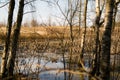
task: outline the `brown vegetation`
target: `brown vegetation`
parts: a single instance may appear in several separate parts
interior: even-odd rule
[[[67,27],[22,27],[21,30],[21,37],[20,41],[19,48],[20,53],[25,53],[26,56],[22,56],[22,58],[26,57],[27,56],[37,56],[39,55],[31,54],[31,53],[34,49],[34,52],[42,53],[46,52],[50,52],[51,54],[51,52],[59,54],[62,54],[62,50],[64,50],[68,52],[69,52],[70,48],[73,48],[73,54],[75,55],[72,55],[72,64],[78,64],[74,62],[76,61],[76,60],[79,55],[81,47],[80,48],[81,42],[80,44],[81,38],[81,34],[79,36],[78,32],[77,34],[78,30],[75,26],[74,31],[74,38],[75,42],[73,42],[74,47],[70,45],[70,43],[69,38],[70,38],[68,34],[69,34],[69,28]],[[95,34],[94,29],[88,28],[87,27],[86,39],[85,48],[85,52],[92,53],[94,48],[95,42],[94,43]],[[119,31],[120,33],[120,28],[115,28],[115,29],[112,34],[112,41],[111,52],[112,54],[116,54],[120,53],[119,47],[120,43],[119,42],[120,38]],[[100,32],[100,37],[103,33],[103,30],[101,27]],[[113,71],[115,67],[113,66],[114,64],[114,62],[112,62],[112,69]],[[65,40],[64,43],[61,43],[61,40]],[[2,28],[3,32],[5,32],[5,28]],[[64,48],[62,44],[66,44],[65,48]],[[81,32],[82,34],[82,28],[81,30],[80,34]],[[1,41],[3,39],[2,37]],[[118,65],[117,69],[119,67]],[[49,43],[48,45],[46,44]],[[47,45],[47,49],[46,47]],[[90,58],[89,56],[88,58]]]
[[[22,27],[21,30],[20,36],[20,40],[27,40],[32,39],[30,40],[36,39],[37,41],[37,39],[41,41],[41,40],[43,41],[47,39],[53,40],[57,40],[59,41],[61,39],[70,39],[69,34],[69,27],[61,27],[55,26],[57,27]],[[117,50],[119,50],[119,46],[118,42],[120,38],[119,34],[120,35],[119,31],[120,33],[120,27],[116,27],[114,31],[112,33],[112,42],[111,53],[113,54],[115,51],[114,47],[115,48],[117,46],[118,46]],[[94,41],[95,33],[93,28],[87,28],[87,32],[86,36],[87,40],[86,38],[86,44],[90,46],[91,46],[91,43],[94,44]],[[75,41],[77,41],[76,43],[80,43],[81,42],[77,42],[80,41],[81,35],[78,34],[78,29],[76,26],[73,31],[74,33],[73,32],[75,39]],[[5,38],[5,31],[6,31],[5,27],[1,27],[0,30],[1,30],[0,33],[0,41],[2,42]],[[101,36],[102,36],[104,30],[102,27],[100,30],[100,35]],[[80,32],[81,34],[82,32],[82,28]],[[100,41],[101,39],[101,37],[100,37]],[[118,53],[120,52],[115,52]],[[88,48],[90,48],[89,46]]]

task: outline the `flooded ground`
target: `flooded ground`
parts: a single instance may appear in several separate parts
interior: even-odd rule
[[[41,58],[37,56],[37,57],[34,56],[33,58],[33,56],[29,58],[25,58],[21,57],[20,59],[20,57],[15,60],[18,60],[19,61],[16,66],[18,65],[18,67],[19,68],[15,69],[21,73],[29,75],[29,77],[34,78],[39,78],[41,80],[65,80],[66,77],[66,80],[68,80],[67,78],[69,77],[69,73],[66,72],[66,76],[64,75],[64,71],[61,70],[64,70],[64,65],[62,61],[62,56],[51,53],[45,53],[41,56],[45,56]],[[75,74],[71,74],[71,80],[80,80],[80,76]],[[55,60],[57,61],[53,61],[53,59]]]
[[[33,80],[38,80],[36,79],[41,80],[90,80],[90,76],[89,76],[85,74],[81,74],[75,73],[79,71],[80,70],[75,69],[74,72],[66,71],[64,71],[63,55],[62,54],[50,53],[38,53],[30,51],[30,54],[24,53],[17,54],[17,56],[15,64],[16,65],[15,68],[15,73],[21,73],[25,75],[29,78]],[[111,55],[111,65],[115,65],[119,66],[120,60],[120,55],[118,54],[114,55]],[[120,76],[119,75],[120,71],[116,70],[118,71],[112,72],[111,73],[111,80],[119,80]],[[86,68],[90,66],[89,62],[91,58],[89,55],[88,57],[86,53],[84,56],[85,60],[85,64]],[[67,65],[67,61],[65,66],[67,70],[68,63]],[[66,52],[65,56],[66,58],[68,54]],[[0,59],[0,64],[1,62],[1,57]],[[115,76],[117,75],[117,77],[113,77]]]
[[[84,75],[74,74],[72,74],[68,72],[64,72],[64,65],[62,60],[63,60],[61,55],[57,55],[52,53],[45,53],[41,55],[43,56],[42,57],[37,55],[38,56],[33,55],[35,56],[30,56],[26,57],[28,56],[24,54],[22,57],[22,55],[16,58],[15,69],[15,73],[21,73],[25,75],[29,78],[33,80],[38,80],[36,79],[43,80],[70,80],[68,79],[73,80],[88,80],[88,76]],[[52,59],[56,59],[56,61],[52,61]],[[1,57],[0,59],[0,64],[1,62]]]

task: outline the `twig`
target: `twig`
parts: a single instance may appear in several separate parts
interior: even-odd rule
[[[37,12],[35,11],[28,11],[24,13],[24,15],[30,13]]]
[[[1,8],[2,8],[8,4],[10,3],[8,2],[6,3],[1,6],[0,7]]]

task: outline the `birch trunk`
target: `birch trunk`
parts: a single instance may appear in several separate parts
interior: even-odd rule
[[[79,16],[79,36],[80,34],[81,22],[82,22],[81,18],[83,17],[81,17],[82,11],[82,0],[80,0],[79,9],[80,7],[79,11],[80,9]]]
[[[120,2],[120,0],[115,0],[114,8],[113,19],[113,26],[112,30],[114,30],[114,29],[116,25],[115,26],[116,21],[116,17],[118,10],[118,6]]]
[[[100,56],[99,55],[99,43],[100,45],[99,36],[99,29],[101,25],[100,25],[101,11],[103,10],[100,10],[100,0],[96,0],[96,13],[95,26],[95,34],[96,32],[95,36],[96,34],[95,39],[95,43],[96,41],[95,46],[95,52],[93,57],[94,57],[93,63],[92,67],[93,65],[93,69],[91,73],[93,75],[97,74],[98,76],[99,72],[99,62],[100,64],[99,60]]]
[[[80,64],[84,69],[83,58],[84,51],[85,49],[84,50],[85,46],[86,33],[86,28],[87,28],[86,24],[87,12],[87,8],[88,0],[85,0],[84,5],[85,5],[84,10],[84,22],[83,27],[84,25],[83,29],[84,28],[82,35],[81,43],[81,47],[80,60]]]
[[[20,0],[19,3],[19,9],[17,17],[17,23],[16,23],[14,31],[12,40],[12,44],[10,54],[8,60],[7,66],[8,72],[8,76],[13,76],[14,67],[15,63],[15,60],[17,48],[19,36],[20,32],[21,24],[23,16],[24,4],[24,0]]]
[[[102,42],[101,55],[100,70],[101,73],[100,76],[102,79],[103,80],[110,80],[110,55],[111,41],[111,35],[112,25],[113,19],[113,15],[114,1],[116,0],[106,0],[106,10],[105,14],[106,12],[105,17],[105,25],[104,23],[105,30],[102,38]]]
[[[10,39],[11,31],[12,25],[13,15],[15,4],[15,0],[10,0],[9,6],[8,19],[7,23],[8,21],[7,26],[6,36],[5,47],[4,52],[2,56],[1,69],[2,78],[6,77],[7,75],[7,71],[6,66],[8,58],[9,53]]]

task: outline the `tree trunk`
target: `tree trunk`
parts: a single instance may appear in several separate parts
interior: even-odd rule
[[[81,43],[81,47],[80,60],[80,66],[83,67],[85,66],[82,64],[84,64],[83,61],[83,55],[85,50],[85,46],[86,34],[86,27],[87,29],[86,23],[87,19],[86,21],[87,15],[87,8],[88,0],[85,0],[84,5],[85,3],[84,12],[84,26],[83,24],[84,28],[83,26],[84,29],[82,35]]]
[[[79,34],[80,36],[80,31],[82,19],[81,20],[82,16],[81,18],[82,10],[82,0],[80,0],[79,9],[80,7],[79,11],[80,9],[79,16]]]
[[[18,41],[20,32],[21,24],[23,16],[24,6],[24,0],[20,0],[19,3],[19,9],[17,17],[17,23],[16,23],[14,31],[12,40],[12,44],[10,54],[8,60],[7,68],[8,70],[8,76],[13,76],[14,67],[15,63],[15,60],[17,48]]]
[[[99,29],[101,25],[100,26],[100,21],[102,10],[100,10],[100,0],[96,0],[96,13],[95,26],[95,34],[96,32],[95,36],[96,34],[95,39],[95,50],[94,54],[93,58],[94,56],[93,65],[92,64],[93,68],[91,74],[93,75],[97,74],[98,76],[99,72],[99,68],[100,60],[99,61],[100,57],[99,53],[100,55],[99,48],[100,50],[99,45],[100,44],[99,37]],[[101,6],[104,7],[104,6],[105,5]]]
[[[115,0],[114,9],[113,18],[113,22],[112,26],[113,24],[112,30],[114,30],[114,29],[116,25],[115,26],[116,21],[116,17],[118,9],[118,6],[120,2],[120,0]]]
[[[9,53],[10,39],[11,31],[12,25],[13,15],[15,3],[15,0],[10,0],[9,6],[8,19],[7,27],[6,36],[5,47],[4,52],[2,56],[1,69],[2,78],[6,77],[7,75],[7,71],[6,67]]]
[[[104,23],[105,30],[102,38],[102,42],[101,55],[100,70],[101,73],[100,76],[102,79],[103,80],[110,80],[110,55],[111,41],[111,33],[112,27],[113,15],[114,1],[115,0],[106,0],[106,10],[105,14],[106,12],[105,19],[105,25]]]

